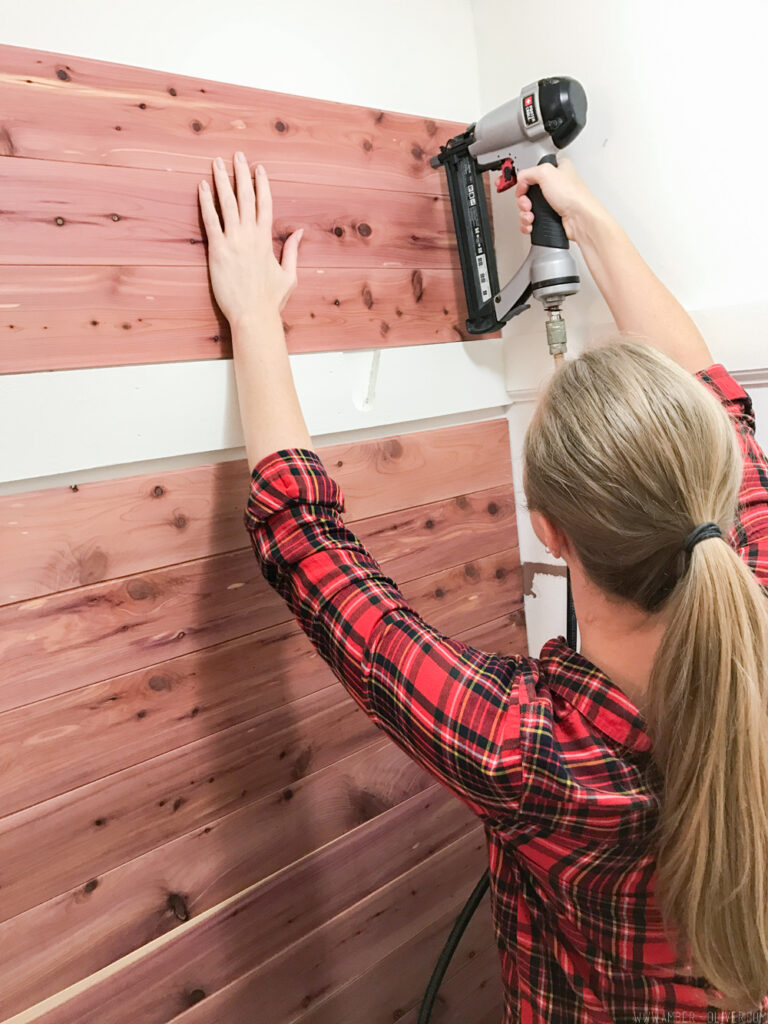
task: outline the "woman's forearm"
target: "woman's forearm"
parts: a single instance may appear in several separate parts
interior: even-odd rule
[[[592,276],[608,305],[620,332],[640,338],[662,351],[688,370],[694,372],[710,366],[714,360],[707,345],[690,316],[646,264],[624,231],[607,212],[600,208],[592,212],[574,227],[575,240],[579,245]]]
[[[249,471],[266,455],[278,450],[289,448],[312,448],[312,441],[308,432],[295,387],[286,346],[280,311],[271,310],[241,319],[231,324],[234,365]]]

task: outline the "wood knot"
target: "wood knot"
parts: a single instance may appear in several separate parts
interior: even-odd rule
[[[402,444],[396,438],[392,438],[385,441],[383,445],[383,453],[386,458],[396,459],[402,456],[403,452]]]
[[[190,916],[188,905],[184,897],[180,893],[170,892],[167,898],[167,909],[171,911],[178,920],[183,921],[189,920]]]
[[[112,221],[117,222],[121,220],[120,215],[113,213],[111,216]]]
[[[59,226],[63,226],[65,223],[65,218],[59,216],[55,218],[55,223]]]
[[[507,575],[507,571],[504,567],[500,567],[495,570],[495,578],[499,580],[503,580]]]
[[[70,81],[70,76],[64,68],[59,68],[56,72],[58,78],[63,81]]]
[[[371,291],[369,287],[365,285],[362,290],[363,301],[367,309],[371,309],[373,305],[373,299]]]
[[[437,130],[437,125],[435,121],[431,119],[425,119],[425,127],[428,134],[433,137]]]
[[[177,94],[177,90],[173,87],[169,87],[168,91],[171,96],[176,96]]]
[[[195,1005],[204,999],[206,996],[205,990],[199,988],[191,991],[187,997],[187,1002],[189,1006]]]
[[[275,130],[280,133],[287,131],[287,127],[286,123],[281,120],[276,120],[274,123]]]
[[[435,525],[433,520],[431,519],[427,519],[424,524],[426,529],[430,530],[434,528]]]
[[[464,566],[464,573],[467,578],[472,579],[476,579],[478,576],[478,569],[473,563],[469,563]]]
[[[128,322],[125,322],[121,325],[124,330],[128,330],[132,329],[132,325]]]
[[[173,809],[174,813],[180,809],[186,801],[184,797],[178,797],[174,800]]]
[[[368,139],[364,139],[362,145],[364,150],[368,152],[372,150],[373,146],[372,142]]]
[[[498,506],[495,502],[491,501],[487,506],[487,512],[492,516],[497,514],[498,510]]]
[[[293,790],[289,788],[283,791],[282,795],[283,801],[289,801],[293,798],[294,794]]]
[[[165,493],[165,489],[160,485],[156,485],[153,490],[152,493],[154,497],[160,497]]]
[[[83,888],[83,893],[90,894],[97,888],[98,884],[98,879],[94,878],[86,883]]]
[[[358,225],[357,229],[359,234],[363,237],[369,237],[372,233],[371,226],[364,222]]]
[[[129,596],[134,600],[141,601],[153,596],[155,592],[154,586],[147,580],[143,579],[131,579],[126,585],[126,590]]]
[[[200,121],[194,119],[191,123],[192,130],[196,132],[202,131],[203,127]]]
[[[414,270],[411,276],[411,285],[414,298],[417,303],[422,299],[424,290],[423,277],[420,270]]]
[[[79,492],[79,488],[77,484],[73,484],[75,485],[70,485],[70,489],[75,492]]]
[[[434,596],[439,599],[443,597],[444,597],[444,591],[443,589],[438,587],[434,592]]]
[[[344,233],[344,229],[340,226],[336,226],[333,228],[333,232],[336,237],[342,237]]]
[[[422,160],[424,157],[424,151],[420,145],[416,144],[411,148],[411,153],[415,160]]]
[[[143,102],[142,102],[138,104],[138,105],[140,109],[145,109],[147,108],[147,104]]]
[[[386,321],[381,321],[379,330],[382,337],[386,337],[390,330],[390,326]]]
[[[173,526],[179,529],[184,529],[187,525],[187,517],[180,513],[175,516],[173,520]]]
[[[104,827],[107,823],[105,818],[101,817],[94,820],[94,826],[98,828]]]

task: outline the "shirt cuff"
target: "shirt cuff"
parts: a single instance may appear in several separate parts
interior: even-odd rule
[[[712,389],[721,402],[749,399],[748,395],[741,386],[728,372],[722,364],[714,364],[708,368],[697,371],[695,375]]]
[[[251,476],[250,492],[244,516],[245,525],[249,529],[255,529],[259,524],[278,512],[292,506],[303,505],[321,505],[329,507],[340,514],[344,512],[344,497],[341,488],[328,474],[318,454],[312,449],[283,449],[266,456],[254,466]]]

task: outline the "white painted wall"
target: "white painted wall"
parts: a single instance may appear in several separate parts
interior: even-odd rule
[[[765,0],[735,0],[726,8],[707,0],[552,0],[535,6],[515,0],[296,0],[282,5],[270,0],[165,0],[139,0],[106,8],[101,0],[40,0],[26,5],[0,0],[3,42],[316,97],[469,122],[541,76],[567,73],[583,81],[589,97],[588,126],[569,152],[587,181],[625,226],[647,260],[700,322],[717,358],[744,377],[768,419],[765,286],[768,275],[763,184],[768,147],[763,106],[763,49],[768,20]],[[0,494],[244,456],[231,363],[202,362],[23,375],[0,380]],[[374,357],[369,351],[291,357],[300,397],[316,445],[508,414],[520,502],[519,450],[537,389],[551,369],[537,307],[507,326],[505,340],[382,350],[372,401],[367,403]],[[526,604],[531,652],[564,627],[564,586],[541,576]],[[610,329],[608,311],[584,272],[582,292],[566,308],[572,350]],[[494,205],[502,279],[522,260],[526,243],[517,230],[514,201],[509,193]],[[518,517],[523,561],[548,561],[521,508]]]
[[[553,75],[571,75],[584,84],[589,104],[587,126],[567,152],[591,188],[622,224],[650,265],[696,319],[717,359],[742,378],[753,395],[758,413],[758,434],[767,445],[768,392],[759,390],[768,382],[768,220],[764,186],[768,141],[765,111],[765,41],[768,36],[768,4],[763,0],[734,0],[726,5],[709,0],[557,0],[533,5],[514,0],[474,0],[482,110],[492,109],[530,81]],[[512,445],[516,460],[533,405],[532,395],[551,369],[543,333],[534,309],[505,328],[508,386],[515,402],[510,415]],[[613,333],[610,315],[582,264],[582,291],[566,307],[570,346],[577,352],[588,339]],[[526,602],[530,649],[536,653],[545,639],[564,627],[564,583],[541,576],[535,587],[543,596]],[[494,204],[494,223],[505,239],[498,254],[507,274],[521,262],[527,242],[518,232],[515,205],[509,193]],[[523,561],[552,561],[533,535],[525,515],[519,517]]]

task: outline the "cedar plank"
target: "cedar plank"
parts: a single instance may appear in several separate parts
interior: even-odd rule
[[[233,357],[229,327],[211,303],[205,266],[187,267],[7,266],[0,280],[0,374]],[[299,283],[284,312],[287,346],[290,353],[365,349],[477,339],[465,329],[466,310],[460,273],[456,270],[434,269],[399,270],[376,267],[365,270],[338,268],[332,273],[302,266],[298,273]]]
[[[4,193],[3,232],[0,238],[0,265],[111,265],[116,285],[124,266],[206,266],[206,249],[198,198],[199,174],[69,163],[63,161],[0,158],[0,191]],[[274,201],[273,246],[279,258],[282,241],[297,228],[304,228],[299,257],[302,267],[327,269],[384,267],[401,269],[452,268],[460,266],[449,200],[439,196],[278,180],[270,183]]]
[[[455,899],[456,885],[480,872],[487,857],[485,834],[478,826],[436,852],[426,843],[405,844],[397,822],[404,809],[411,810],[409,801],[380,816],[366,827],[323,849],[236,898],[115,963],[91,977],[10,1019],[6,1024],[72,1024],[124,1024],[125,1019],[141,1020],[142,1024],[164,1024],[192,1004],[191,992],[213,993],[252,966],[274,955],[276,934],[283,945],[298,920],[300,934],[306,934],[311,921],[322,923],[362,898],[360,894],[378,885],[373,901],[388,882],[410,892],[409,882],[418,882],[412,905],[420,904],[424,889],[439,915]],[[407,896],[396,909],[400,919],[392,924],[403,940],[409,933],[409,907]]]
[[[251,478],[245,458],[188,468],[168,470],[103,481],[94,481],[0,496],[0,530],[3,570],[0,582],[0,605],[248,546],[248,537],[242,521]],[[340,484],[345,504],[344,523],[354,525],[360,520],[452,498],[457,501],[477,491],[497,487],[513,494],[512,470],[507,420],[498,419],[328,446],[316,449],[330,475]]]
[[[150,667],[158,662],[292,620],[292,613],[281,597],[266,583],[251,550],[242,550],[33,600],[0,609],[0,654],[9,677],[0,691],[0,710],[9,710],[114,676],[118,666],[123,672]],[[399,590],[422,618],[447,635],[493,618],[502,608],[510,613],[522,606],[522,576],[518,546],[402,583]],[[386,572],[386,559],[380,567]]]
[[[230,729],[222,731],[16,813],[0,819],[0,861],[2,865],[3,899],[0,908],[1,922],[125,862],[204,823],[285,788],[358,749],[371,744],[381,734],[343,688],[332,686]]]
[[[0,718],[0,763],[4,765],[4,784],[0,794],[0,818],[242,722],[337,683],[331,671],[296,623],[286,623],[157,665],[68,692],[6,712]],[[523,611],[521,607],[498,618],[454,633],[454,637],[480,649],[508,656],[527,652]],[[199,708],[197,715],[190,715],[190,708]]]
[[[5,112],[0,129],[0,154],[43,159],[66,151],[67,161],[191,172],[199,175],[209,172],[212,158],[240,147],[251,159],[259,159],[275,179],[361,186],[447,195],[444,171],[430,167],[429,160],[450,137],[467,128],[463,122],[449,121],[225,83],[76,56],[5,45],[0,47],[0,110]]]
[[[76,982],[176,927],[187,913],[192,919],[223,901],[418,794],[424,794],[423,801],[412,806],[428,812],[432,840],[453,838],[470,814],[425,772],[388,740],[367,747],[291,785],[291,799],[277,792],[153,849],[1,924],[0,990],[4,1018]],[[414,837],[423,829],[414,813],[405,824]],[[222,866],[222,851],[226,851],[226,864]]]

